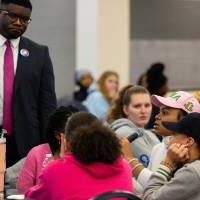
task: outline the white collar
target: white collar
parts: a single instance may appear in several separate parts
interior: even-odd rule
[[[20,38],[19,36],[17,39],[11,39],[10,41],[13,48],[17,48],[19,46]],[[5,43],[7,39],[3,36],[0,34],[0,46],[3,46]]]

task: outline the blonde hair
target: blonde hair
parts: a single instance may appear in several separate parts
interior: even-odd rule
[[[146,94],[150,95],[149,91],[145,88],[141,86],[138,86],[128,85],[124,87],[120,90],[120,91],[117,97],[113,102],[112,106],[108,114],[107,120],[109,124],[116,120],[121,118],[125,118],[127,117],[123,110],[123,106],[125,105],[127,106],[129,105],[131,100],[131,96],[135,94]]]
[[[200,91],[196,91],[194,94],[194,96],[198,101],[200,104]]]
[[[113,71],[105,71],[105,72],[101,74],[101,75],[97,81],[98,86],[100,91],[106,98],[109,102],[110,102],[114,99],[110,97],[109,94],[109,93],[106,87],[105,88],[105,83],[106,79],[112,75],[113,75],[118,79],[119,77],[117,73]]]

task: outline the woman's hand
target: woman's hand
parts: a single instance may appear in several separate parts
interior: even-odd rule
[[[177,165],[185,163],[187,163],[190,157],[189,158],[189,153],[188,149],[186,145],[177,143],[174,143],[170,145],[168,149],[166,157],[162,164],[170,165],[168,167],[172,166],[171,167],[172,169],[177,167]]]
[[[136,178],[138,177],[141,172],[144,168],[144,167],[138,160],[138,159],[133,157],[132,151],[129,140],[127,138],[123,138],[122,140],[121,138],[122,152],[123,154],[125,159],[128,161],[132,169],[132,175]]]
[[[130,160],[134,157],[133,156],[131,148],[130,143],[127,138],[122,138],[121,140],[122,152],[125,159],[129,161]]]

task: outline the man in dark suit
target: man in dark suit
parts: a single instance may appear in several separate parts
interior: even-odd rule
[[[52,64],[47,47],[38,44],[22,36],[31,20],[30,15],[31,17],[32,6],[29,0],[0,0],[1,3],[0,8],[0,127],[6,130],[7,146],[6,153],[7,167],[13,164],[21,158],[25,156],[32,147],[44,142],[45,134],[45,126],[48,116],[56,107],[56,100],[53,69]]]

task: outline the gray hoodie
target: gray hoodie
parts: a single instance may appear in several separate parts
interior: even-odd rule
[[[145,190],[143,199],[146,200],[200,200],[200,160],[197,160],[193,162],[185,165],[181,168],[175,173],[173,178],[169,177],[168,178],[165,176],[161,174],[156,172],[152,175],[150,179],[147,187]]]
[[[138,158],[142,164],[143,163],[147,168],[149,162],[149,158],[153,147],[160,142],[154,133],[151,132],[144,129],[141,129],[139,130],[143,132],[143,136],[136,139],[131,143],[132,147],[132,150],[134,157]],[[126,118],[122,118],[113,122],[110,126],[110,128],[112,128],[120,138],[122,137],[126,137],[138,131],[139,128],[132,122],[128,119]]]

